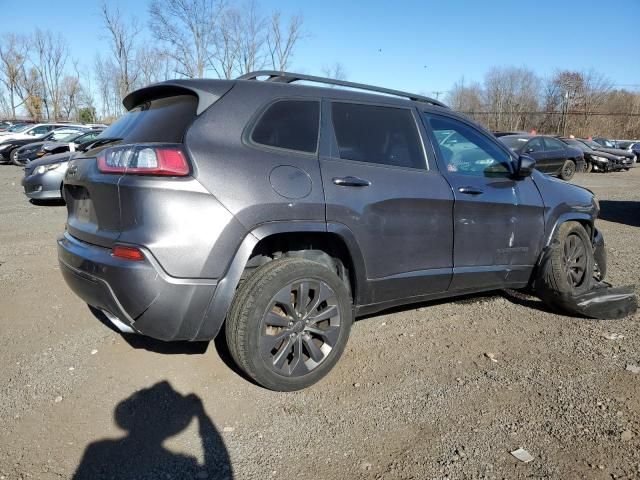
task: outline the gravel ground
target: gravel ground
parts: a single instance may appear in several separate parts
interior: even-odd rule
[[[21,169],[0,164],[0,475],[0,479],[124,478],[128,479],[213,478],[262,479],[296,477],[373,479],[476,478],[640,478],[640,374],[626,369],[640,364],[640,315],[616,321],[593,321],[550,314],[537,299],[512,292],[501,292],[396,310],[356,322],[344,357],[326,379],[305,391],[285,394],[270,392],[249,383],[231,368],[218,344],[165,344],[138,337],[123,337],[104,326],[65,286],[57,267],[55,240],[64,228],[65,210],[62,206],[35,206],[25,200],[20,185]],[[640,167],[626,173],[578,175],[575,182],[592,189],[600,196],[603,213],[599,224],[609,244],[609,280],[618,285],[637,282],[640,277]],[[535,458],[526,464],[508,453],[522,446]]]

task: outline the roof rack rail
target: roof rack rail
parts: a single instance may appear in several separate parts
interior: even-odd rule
[[[265,81],[284,83],[292,83],[298,81],[307,81],[324,84],[333,85],[380,93],[407,98],[413,101],[426,103],[446,108],[450,108],[443,103],[431,98],[402,91],[347,81],[309,75],[281,71],[267,70],[257,71],[247,73],[238,77],[237,80],[257,80],[261,77],[267,77]]]

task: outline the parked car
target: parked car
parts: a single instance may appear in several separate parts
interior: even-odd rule
[[[82,144],[92,141],[98,137],[104,129],[102,128],[95,128],[88,131],[84,131],[77,135],[71,136],[57,140],[51,140],[44,143],[41,147],[39,153],[38,151],[40,157],[46,155],[61,153],[69,151],[74,152]]]
[[[174,80],[133,91],[122,101],[129,112],[107,129],[89,151],[78,153],[70,160],[63,187],[68,213],[66,230],[57,243],[61,272],[69,287],[88,304],[102,311],[116,328],[165,340],[211,340],[223,331],[233,359],[257,383],[271,389],[289,391],[312,385],[329,372],[344,351],[353,319],[394,306],[502,288],[524,288],[533,284],[535,267],[546,248],[557,256],[557,269],[535,280],[534,289],[548,278],[556,291],[574,295],[591,289],[596,253],[602,251],[602,237],[594,225],[600,206],[592,192],[535,171],[535,159],[513,152],[475,122],[428,97],[348,82],[282,72],[256,72],[234,80]],[[300,81],[320,83],[323,87],[294,84]]]
[[[84,129],[63,127],[54,130],[39,138],[30,137],[21,139],[12,139],[0,144],[0,158],[5,161],[9,160],[16,165],[20,166],[25,164],[28,159],[36,158],[36,153],[47,141],[54,140],[59,140],[65,137],[69,137],[71,134],[78,135],[83,133]]]
[[[570,180],[574,175],[576,171],[581,172],[585,170],[586,164],[581,150],[570,146],[553,137],[541,135],[510,135],[501,137],[498,139],[517,154],[530,156],[536,160],[536,169],[547,174],[558,176],[564,180]]]
[[[62,193],[62,187],[64,176],[67,170],[69,160],[73,154],[72,152],[67,152],[59,154],[52,155],[26,163],[24,176],[21,182],[26,196],[33,200],[59,200],[63,198]]]
[[[528,135],[529,133],[530,132],[522,131],[517,131],[513,132],[509,131],[495,131],[493,132],[494,136],[495,136],[499,138],[500,137],[511,135]]]
[[[586,164],[585,172],[589,173],[590,171],[601,172],[606,172],[618,170],[622,168],[623,164],[620,157],[606,152],[592,149],[590,146],[581,140],[568,138],[558,138],[571,147],[579,149],[583,152]]]
[[[619,148],[633,154],[634,156],[633,163],[636,164],[640,158],[640,141],[635,140],[633,141],[624,140],[616,142]]]
[[[600,152],[604,152],[612,154],[616,156],[620,159],[619,167],[625,170],[629,170],[633,166],[633,162],[634,154],[625,150],[614,148],[604,147],[599,143],[598,143],[593,140],[583,139],[579,139],[593,149]]]
[[[615,149],[619,148],[616,141],[602,137],[592,137],[592,140],[600,145],[605,148],[610,148]]]
[[[81,125],[54,123],[41,123],[30,125],[24,125],[14,131],[10,129],[4,132],[0,132],[0,144],[5,143],[11,140],[20,139],[35,139],[43,137],[54,129],[65,127],[72,128],[76,127],[81,129],[85,127]]]

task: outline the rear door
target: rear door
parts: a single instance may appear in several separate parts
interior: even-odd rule
[[[566,145],[562,142],[553,138],[543,136],[545,144],[545,150],[547,157],[548,167],[550,173],[556,173],[560,171],[567,157],[567,152]]]
[[[380,104],[357,103],[334,100],[323,103],[323,142],[320,159],[321,170],[326,200],[326,217],[328,223],[345,225],[356,239],[364,258],[370,297],[362,303],[377,303],[445,291],[451,279],[453,234],[452,221],[453,196],[449,185],[434,167],[433,158],[426,159],[423,141],[424,132],[414,109]]]
[[[507,149],[491,135],[485,133],[466,121],[443,114],[424,113],[425,122],[433,137],[441,170],[452,187],[455,198],[453,215],[454,223],[453,277],[450,290],[459,291],[498,288],[508,285],[526,283],[539,254],[544,228],[542,199],[531,177],[516,180],[513,175],[513,158]],[[454,145],[448,141],[453,138],[457,139]]]

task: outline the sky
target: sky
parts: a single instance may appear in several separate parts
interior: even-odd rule
[[[306,37],[298,44],[290,70],[311,74],[322,74],[323,66],[338,62],[342,64],[349,80],[435,96],[434,92],[447,92],[456,81],[481,81],[488,70],[495,66],[527,67],[544,77],[559,69],[596,70],[606,75],[614,85],[640,91],[640,0],[611,0],[605,3],[594,0],[421,0],[371,1],[327,0],[319,1],[257,0],[264,14],[278,9],[284,14],[303,14]],[[26,33],[37,27],[63,33],[69,41],[73,57],[79,59],[84,68],[90,69],[97,51],[107,52],[106,35],[98,13],[100,0],[32,0],[28,1],[0,0],[2,23],[1,32],[12,31]],[[147,0],[108,0],[120,8],[124,15],[135,15],[146,25]]]

